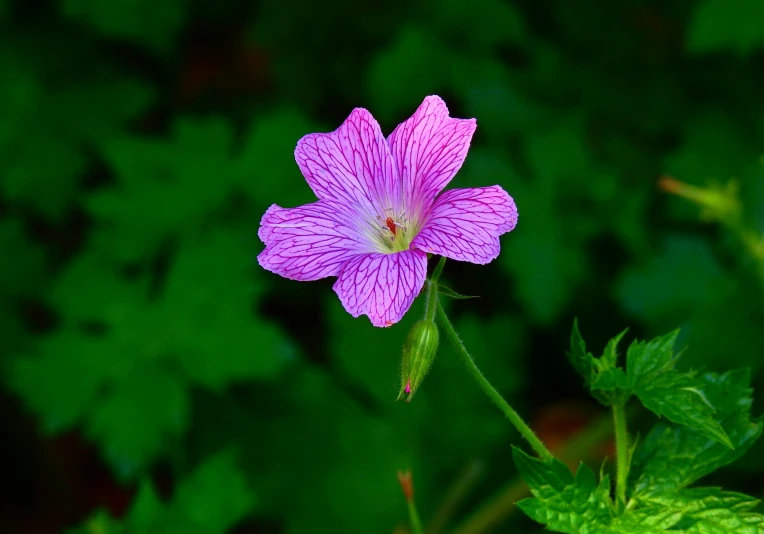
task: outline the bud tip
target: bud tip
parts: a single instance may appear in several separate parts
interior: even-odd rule
[[[413,499],[413,487],[412,478],[410,470],[404,471],[398,471],[397,475],[403,492],[406,499],[410,503]]]

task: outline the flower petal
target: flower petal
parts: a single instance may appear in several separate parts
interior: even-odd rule
[[[343,266],[342,271],[333,287],[347,311],[354,317],[364,314],[368,316],[374,326],[380,327],[389,326],[399,321],[410,307],[413,301],[422,289],[426,275],[427,256],[424,252],[417,250],[407,250],[391,254],[373,253],[360,255],[350,260]]]
[[[389,207],[399,211],[401,206],[401,186],[388,145],[377,122],[366,109],[356,108],[338,129],[330,133],[316,133],[307,135],[300,139],[295,150],[295,160],[311,188],[319,199],[331,199],[341,202],[358,213],[364,213],[372,222]]]
[[[388,142],[402,181],[407,213],[415,220],[424,216],[436,196],[450,181],[461,167],[467,153],[476,125],[475,119],[460,119],[450,118],[448,110],[443,100],[437,96],[428,96],[410,118],[398,126],[389,137]]]
[[[304,281],[309,281],[338,275],[343,264],[351,257],[373,250],[368,241],[349,222],[347,214],[342,205],[332,201],[319,201],[314,203],[288,209],[273,205],[264,213],[258,233],[259,237],[266,245],[265,250],[258,255],[258,261],[263,268],[290,279]]]
[[[454,189],[445,192],[436,200],[431,213],[423,228],[412,241],[411,247],[452,259],[479,264],[489,263],[499,255],[500,246],[498,237],[514,228],[517,222],[518,214],[514,201],[499,185],[484,188]]]

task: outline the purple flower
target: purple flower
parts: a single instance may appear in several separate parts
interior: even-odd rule
[[[476,127],[475,119],[450,119],[445,103],[439,96],[427,96],[411,118],[400,124],[386,140],[377,122],[366,109],[356,108],[335,132],[308,134],[297,143],[295,155],[299,168],[319,201],[287,210],[273,204],[263,216],[258,234],[267,247],[257,258],[263,268],[290,279],[310,281],[332,276],[339,277],[333,287],[347,311],[355,318],[365,313],[376,327],[390,326],[400,320],[422,288],[426,277],[427,252],[456,260],[485,264],[496,258],[500,252],[499,236],[515,228],[518,216],[514,200],[499,186],[449,190],[439,195],[461,167]]]

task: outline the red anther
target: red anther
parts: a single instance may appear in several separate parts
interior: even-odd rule
[[[395,237],[396,233],[396,225],[392,218],[391,217],[387,217],[385,222],[388,228],[392,233]]]

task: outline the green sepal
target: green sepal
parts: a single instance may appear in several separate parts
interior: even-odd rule
[[[475,296],[465,295],[459,293],[439,283],[438,284],[438,294],[451,298],[459,300],[464,300],[469,299],[480,298],[479,296]]]

